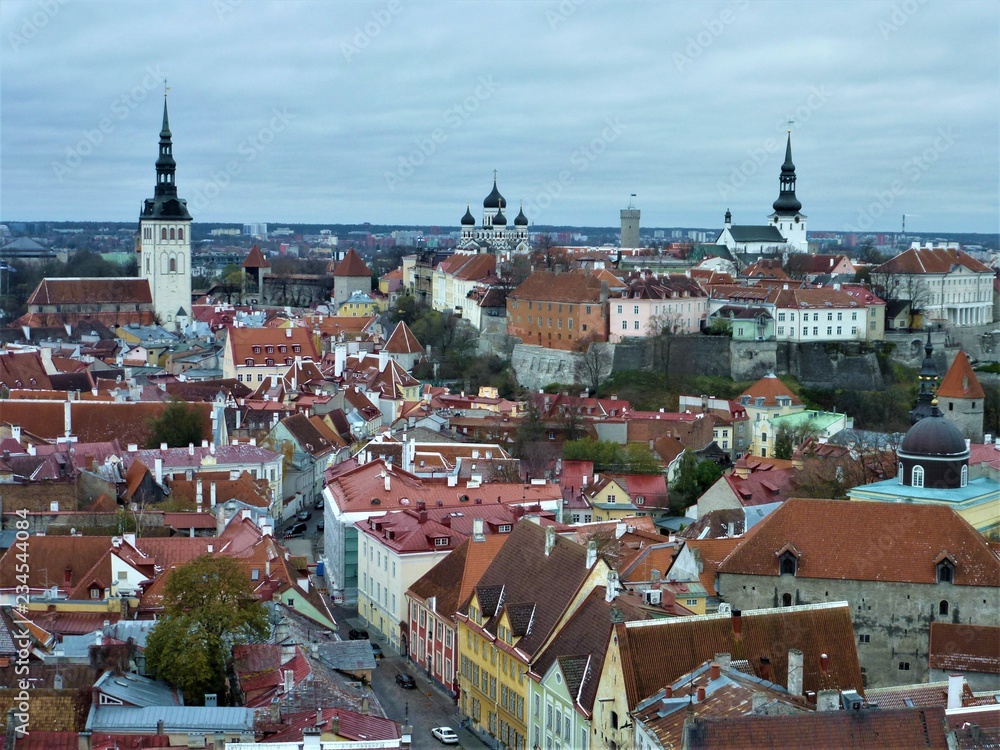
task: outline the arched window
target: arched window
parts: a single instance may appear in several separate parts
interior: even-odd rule
[[[911,486],[916,487],[924,487],[924,469],[920,466],[914,466],[912,470],[911,479]]]
[[[792,597],[790,593],[785,593],[782,597],[782,606],[787,607],[792,605]]]
[[[792,552],[786,551],[781,555],[779,565],[779,575],[796,575],[797,560],[795,556]]]
[[[161,239],[166,241],[167,237],[167,230],[164,226],[162,229],[161,227]]]
[[[904,480],[904,470],[902,462],[898,462],[897,469],[898,484],[902,485]]]
[[[946,600],[941,600],[939,604],[938,611],[939,616],[947,616],[949,613],[949,602]]]
[[[176,239],[175,234],[175,230],[174,228],[170,228],[170,240],[174,240]]]
[[[183,240],[184,238],[184,232],[183,228],[178,228],[177,233],[177,239],[179,240]]]
[[[954,578],[954,569],[953,564],[949,559],[945,559],[937,564],[937,581],[940,583],[952,583]]]
[[[966,487],[968,483],[968,466],[963,466],[961,470],[961,487]]]
[[[177,263],[176,256],[171,255],[169,259],[168,265],[168,269],[170,273],[176,273],[177,269]]]

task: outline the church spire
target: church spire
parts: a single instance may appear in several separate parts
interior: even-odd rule
[[[914,424],[927,416],[940,416],[935,395],[939,379],[939,375],[933,356],[933,346],[931,340],[931,332],[928,328],[927,335],[927,340],[924,348],[925,356],[918,374],[919,392],[916,406],[910,413],[911,423]]]
[[[776,214],[794,214],[800,212],[802,207],[795,194],[795,185],[796,181],[795,168],[792,157],[790,134],[789,129],[787,138],[785,159],[782,165],[779,181],[780,187],[779,198],[772,204]]]
[[[176,164],[172,154],[172,135],[169,128],[167,104],[165,95],[162,128],[160,133],[159,152],[156,164],[157,181],[154,196],[176,196],[175,174]]]

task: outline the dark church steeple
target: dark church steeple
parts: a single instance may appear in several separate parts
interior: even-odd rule
[[[778,199],[773,204],[773,208],[776,214],[794,214],[800,212],[802,207],[795,194],[795,185],[796,181],[795,166],[792,160],[790,130],[787,137],[785,159],[782,165],[779,181],[780,185],[780,191]]]
[[[918,383],[919,387],[917,403],[914,409],[910,412],[911,424],[915,424],[919,421],[930,416],[940,416],[935,397],[939,379],[937,368],[933,358],[933,346],[931,342],[931,333],[928,329],[926,343],[924,348],[925,356],[918,374]]]
[[[160,134],[158,157],[156,161],[156,182],[153,198],[145,200],[142,212],[142,218],[191,219],[185,200],[177,199],[177,190],[175,182],[176,163],[172,153],[172,136],[169,126],[168,112],[165,92],[162,126]]]

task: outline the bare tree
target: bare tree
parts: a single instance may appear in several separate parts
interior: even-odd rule
[[[611,374],[613,362],[613,353],[609,345],[605,342],[597,340],[593,337],[588,337],[580,341],[580,348],[583,352],[577,361],[575,371],[576,379],[588,387],[592,393],[596,393],[601,383]]]

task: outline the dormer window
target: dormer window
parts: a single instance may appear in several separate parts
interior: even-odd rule
[[[254,347],[253,345],[253,353],[256,354],[260,354],[261,352],[261,348],[259,345],[255,345]]]
[[[950,584],[954,582],[954,564],[952,560],[946,557],[938,562],[936,568],[936,579],[938,583],[946,583]]]
[[[446,537],[435,537],[434,540],[434,547],[447,547],[450,540]]]
[[[245,361],[245,365],[248,366],[253,366],[255,361],[251,358],[247,358]]]
[[[785,552],[780,558],[779,567],[780,575],[790,575],[794,576],[796,574],[797,560],[795,556],[790,552]]]

